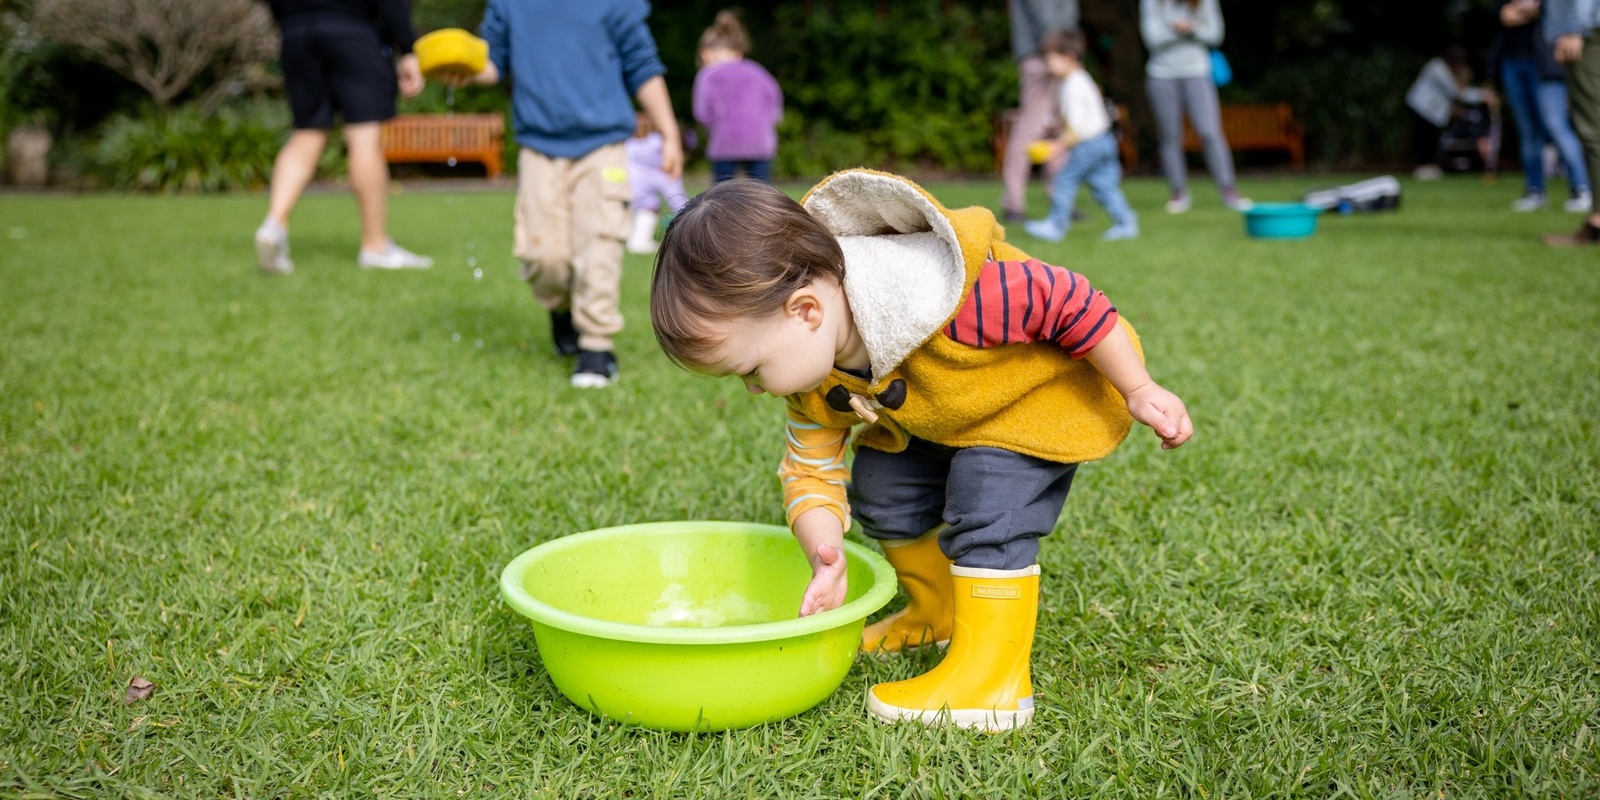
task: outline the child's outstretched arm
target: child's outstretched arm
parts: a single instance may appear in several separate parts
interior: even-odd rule
[[[786,409],[786,451],[779,470],[784,492],[785,510],[792,531],[811,565],[813,576],[802,598],[800,616],[831,610],[843,604],[847,587],[847,574],[842,542],[849,516],[845,487],[849,476],[845,458],[848,447],[848,430],[824,427],[809,418],[792,402]]]
[[[1134,419],[1153,428],[1162,439],[1164,450],[1180,446],[1192,436],[1193,427],[1182,400],[1151,380],[1126,330],[1118,322],[1114,306],[1086,278],[1063,268],[1028,259],[1024,261],[992,262],[986,264],[946,333],[957,342],[982,347],[1051,340],[1074,358],[1087,358],[1123,396]]]
[[[1162,440],[1162,449],[1172,449],[1180,446],[1193,435],[1193,425],[1183,402],[1179,397],[1153,381],[1138,355],[1126,331],[1119,324],[1088,352],[1085,356],[1113,385],[1124,397],[1134,419],[1152,428]]]

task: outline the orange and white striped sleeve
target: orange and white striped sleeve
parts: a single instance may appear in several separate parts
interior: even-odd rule
[[[814,508],[825,507],[838,516],[844,529],[848,530],[851,524],[846,492],[849,470],[845,460],[849,439],[849,429],[826,427],[812,420],[794,404],[786,404],[786,451],[778,472],[783,486],[786,517],[791,526],[799,515]]]

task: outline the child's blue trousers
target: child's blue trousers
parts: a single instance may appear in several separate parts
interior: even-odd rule
[[[853,514],[869,537],[882,540],[915,539],[942,523],[948,523],[939,540],[942,552],[958,566],[1002,570],[1024,569],[1036,563],[1040,539],[1054,528],[1069,491],[1078,465],[1052,462],[992,447],[953,448],[913,438],[905,451],[894,454],[861,446],[856,453],[848,495]]]
[[[1106,210],[1114,226],[1133,223],[1132,211],[1120,187],[1121,169],[1116,141],[1113,132],[1107,131],[1073,147],[1066,165],[1056,177],[1051,208],[1047,219],[1065,232],[1070,227],[1072,213],[1080,185],[1087,182],[1092,196]]]

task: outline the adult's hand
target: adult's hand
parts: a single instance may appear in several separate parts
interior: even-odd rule
[[[398,83],[400,91],[405,98],[412,98],[420,94],[425,86],[425,81],[420,69],[418,58],[414,53],[409,53],[401,57],[397,65],[397,71]]]
[[[434,79],[453,89],[458,89],[469,85],[490,86],[499,82],[500,77],[498,69],[493,62],[488,62],[482,71],[475,73],[451,69],[441,69],[435,73]]]
[[[1567,64],[1575,63],[1582,59],[1583,45],[1583,37],[1579,34],[1565,34],[1557,38],[1554,48],[1554,59],[1560,63]]]

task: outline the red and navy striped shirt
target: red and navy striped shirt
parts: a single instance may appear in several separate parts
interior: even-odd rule
[[[982,348],[1010,344],[1052,340],[1075,358],[1081,358],[1117,326],[1118,313],[1103,293],[1092,288],[1085,277],[1066,269],[1031,259],[1024,261],[989,261],[984,265],[973,289],[944,333],[955,342]]]

